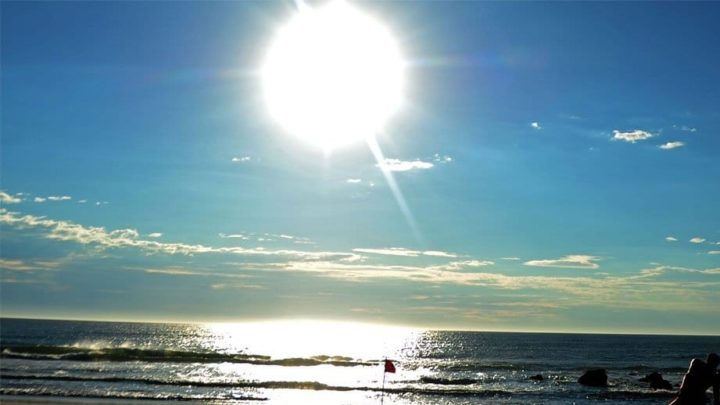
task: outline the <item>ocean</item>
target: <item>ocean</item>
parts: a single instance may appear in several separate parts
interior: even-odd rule
[[[674,385],[679,383],[691,359],[720,349],[720,337],[513,333],[434,331],[362,324],[300,321],[212,324],[130,323],[10,319],[0,319],[0,401],[55,397],[87,401],[122,402],[141,400],[156,402],[182,401],[227,404],[386,404],[623,404],[668,404],[675,391],[654,390],[638,379],[656,370]],[[606,368],[610,387],[596,388],[579,385],[577,380],[587,368]],[[396,373],[384,373],[383,360],[388,358],[396,365]],[[530,376],[543,375],[542,381],[531,380]]]

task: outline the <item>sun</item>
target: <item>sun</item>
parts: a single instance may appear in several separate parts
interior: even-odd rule
[[[318,8],[303,8],[278,32],[268,51],[261,69],[264,97],[271,116],[288,132],[327,151],[375,136],[402,105],[405,80],[405,65],[397,43],[390,31],[378,21],[356,9],[345,1],[338,0]]]

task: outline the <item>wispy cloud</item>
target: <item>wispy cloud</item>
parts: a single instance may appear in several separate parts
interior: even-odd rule
[[[697,131],[697,128],[684,125],[679,126],[677,125],[673,125],[673,128],[685,132],[689,132],[693,133]]]
[[[433,161],[437,163],[444,164],[450,163],[454,161],[454,160],[451,156],[447,155],[443,155],[436,153],[433,156]]]
[[[56,268],[59,263],[51,261],[34,261],[31,263],[21,260],[16,259],[12,259],[0,258],[0,269],[12,271],[30,271],[28,272],[39,270],[51,270]]]
[[[428,256],[438,257],[453,258],[457,257],[457,255],[456,254],[442,251],[429,250],[421,252],[423,255]]]
[[[230,289],[239,289],[243,290],[248,289],[254,290],[261,289],[265,289],[265,287],[260,285],[254,284],[227,283],[216,283],[211,285],[211,288],[215,290]]]
[[[690,239],[689,242],[696,244],[700,244],[706,241],[706,239],[701,237],[694,237]]]
[[[428,251],[412,250],[404,248],[390,247],[392,248],[357,248],[353,249],[354,252],[378,255],[397,256],[409,257],[428,256],[451,258],[457,257],[457,254],[440,251]]]
[[[150,238],[158,238],[162,237],[163,233],[158,232],[154,232],[147,235]]]
[[[678,240],[678,239],[672,236],[669,236],[665,237],[665,240],[669,242],[674,242]]]
[[[680,141],[671,141],[673,142],[668,142],[664,144],[657,146],[660,148],[664,150],[670,150],[678,148],[685,146],[685,143]]]
[[[39,197],[34,197],[33,201],[36,203],[43,203],[47,201],[51,201],[55,202],[62,201],[68,201],[72,200],[72,196],[62,195],[57,196],[55,195],[50,195],[52,196],[43,197],[37,196]],[[82,200],[78,202],[82,202],[87,200]]]
[[[620,140],[631,143],[634,143],[648,139],[654,136],[651,132],[638,129],[631,131],[626,131],[614,130],[612,140]]]
[[[714,305],[715,289],[720,287],[720,281],[701,281],[656,280],[663,272],[639,274],[620,277],[604,276],[555,277],[551,276],[529,276],[473,271],[471,267],[464,267],[465,271],[452,271],[461,268],[458,262],[437,266],[408,266],[349,264],[324,261],[307,262],[307,261],[280,264],[275,270],[306,272],[325,277],[357,282],[366,282],[374,280],[393,279],[437,285],[444,284],[479,286],[502,290],[537,290],[552,291],[575,298],[564,302],[573,305],[600,305],[619,308],[644,308],[656,310],[660,308],[678,310],[680,306],[693,309],[707,310]],[[686,300],[688,288],[698,293],[692,302]],[[699,270],[707,276],[714,276],[717,269]],[[477,264],[485,264],[481,260]]]
[[[221,238],[226,239],[234,239],[249,240],[250,238],[249,236],[242,234],[230,234],[220,233],[217,235]]]
[[[708,275],[720,275],[720,268],[698,269],[691,268],[685,267],[673,266],[659,265],[655,267],[647,269],[643,269],[640,273],[642,276],[658,276],[664,274],[673,272],[680,273],[692,273]]]
[[[346,178],[346,183],[354,184],[358,184],[362,182],[362,179],[358,178],[348,178],[347,180]]]
[[[133,268],[129,270],[138,270],[150,274],[157,274],[169,276],[181,276],[204,277],[212,277],[238,279],[246,279],[251,277],[250,275],[244,274],[222,272],[206,271],[191,269],[175,266],[169,266],[171,267],[159,268]]]
[[[533,122],[529,125],[534,129],[538,130],[542,129],[542,127],[538,122]]]
[[[434,167],[434,163],[419,160],[409,161],[405,161],[397,159],[391,158],[387,158],[381,162],[376,165],[385,170],[397,172],[402,172],[414,170],[423,170],[430,169]]]
[[[596,262],[601,259],[599,257],[587,255],[570,255],[557,259],[549,259],[531,260],[524,263],[525,266],[540,267],[566,268],[589,269],[596,269],[600,267]]]
[[[1,208],[0,213],[0,223],[17,228],[29,228],[45,230],[44,237],[51,240],[70,241],[85,245],[93,245],[102,249],[121,248],[132,248],[139,249],[147,253],[154,253],[192,255],[216,253],[249,256],[275,256],[291,258],[301,258],[304,260],[339,259],[355,256],[351,253],[341,252],[305,251],[284,249],[272,250],[261,248],[227,247],[216,247],[198,244],[174,243],[165,243],[154,240],[140,239],[138,230],[130,229],[121,229],[109,231],[102,227],[85,226],[68,221],[51,219],[30,215],[24,215]]]
[[[509,261],[518,261],[522,259],[518,257],[502,257],[499,259]]]
[[[436,266],[432,266],[431,269],[446,270],[461,270],[469,268],[475,268],[480,267],[491,266],[495,265],[495,262],[487,260],[467,260],[463,261],[456,261],[448,263],[444,265]]]
[[[720,255],[720,250],[715,250],[711,251],[708,251],[708,254],[713,255]]]
[[[158,276],[179,277],[205,277],[219,289],[241,288],[264,283],[245,284],[247,279],[260,280],[275,272],[294,272],[346,282],[382,282],[392,280],[423,284],[430,288],[446,285],[482,287],[507,294],[526,294],[535,291],[539,294],[563,297],[568,305],[597,305],[616,308],[637,308],[682,310],[686,309],[708,311],[716,305],[716,292],[720,285],[720,269],[658,268],[622,276],[614,276],[592,272],[562,276],[507,274],[492,261],[479,259],[455,260],[447,252],[388,248],[393,254],[415,252],[418,256],[406,259],[410,265],[383,264],[380,256],[367,261],[357,252],[337,252],[255,249],[172,243],[143,239],[136,229],[107,230],[101,227],[84,226],[72,222],[16,213],[0,207],[0,222],[4,226],[28,230],[34,236],[55,240],[68,241],[93,246],[91,256],[106,249],[132,249],[139,254],[183,254],[183,266],[124,268]],[[530,260],[526,265],[593,269],[598,268],[599,257],[586,255],[570,255],[557,259]],[[51,268],[50,261],[44,264],[37,260],[4,259],[6,267],[15,267],[18,271],[6,273],[20,275],[34,267]],[[242,258],[236,263],[233,259],[207,267],[209,262],[201,256],[207,254],[237,255]],[[681,280],[670,275],[675,272],[694,273],[697,277]],[[687,300],[687,291],[693,291],[693,299]],[[247,258],[257,258],[258,262],[247,262]],[[429,305],[439,305],[435,301],[427,299]],[[167,263],[164,258],[158,258],[158,262]],[[427,265],[428,261],[441,263]]]
[[[238,157],[233,157],[231,161],[233,162],[240,163],[245,163],[250,161],[253,159],[249,156],[240,156]]]
[[[49,196],[48,195],[47,200],[52,201],[68,201],[72,199],[72,197],[71,196],[63,195],[61,196]]]
[[[0,191],[0,202],[6,204],[14,204],[19,203],[23,201],[23,199],[17,196],[14,196],[7,193],[3,191]]]

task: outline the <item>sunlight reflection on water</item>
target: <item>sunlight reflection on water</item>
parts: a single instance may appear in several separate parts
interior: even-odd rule
[[[210,324],[205,326],[209,330],[207,348],[218,352],[266,355],[275,358],[309,358],[315,356],[340,356],[357,360],[379,360],[385,358],[397,358],[403,349],[414,345],[422,331],[408,328],[379,325],[337,322],[311,321],[275,321],[266,322],[227,324]]]

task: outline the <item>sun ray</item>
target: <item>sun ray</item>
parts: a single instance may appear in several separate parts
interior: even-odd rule
[[[420,232],[412,212],[409,207],[399,186],[396,181],[392,172],[383,163],[385,159],[384,155],[375,137],[368,137],[367,142],[368,146],[377,162],[390,189],[406,221],[418,243],[424,244],[424,240]]]

